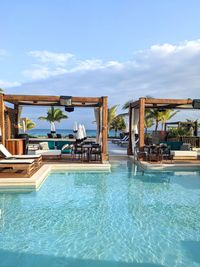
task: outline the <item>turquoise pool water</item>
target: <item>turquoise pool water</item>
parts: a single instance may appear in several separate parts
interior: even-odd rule
[[[127,162],[118,162],[113,165],[111,173],[73,172],[69,173],[63,172],[51,173],[39,191],[25,194],[0,194],[0,267],[56,267],[60,266],[81,267],[135,267],[185,266],[189,267],[200,266],[200,174],[199,170],[184,172],[143,172]]]

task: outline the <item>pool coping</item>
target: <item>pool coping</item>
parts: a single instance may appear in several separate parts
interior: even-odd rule
[[[27,192],[36,191],[40,189],[40,188],[47,178],[49,173],[55,171],[89,171],[87,172],[94,171],[106,171],[106,172],[111,170],[111,166],[110,163],[96,164],[85,164],[75,163],[73,164],[45,164],[34,174],[29,178],[0,178],[0,193],[7,192],[12,192],[16,193],[21,192]]]
[[[150,163],[145,161],[141,161],[135,160],[134,156],[129,156],[129,158],[143,169],[145,170],[164,171],[168,170],[166,171],[182,170],[191,170],[193,168],[200,168],[200,164],[198,163],[194,164],[196,163],[167,163],[169,164],[161,163]]]

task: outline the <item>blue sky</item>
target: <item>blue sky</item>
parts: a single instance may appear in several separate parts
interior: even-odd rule
[[[79,95],[109,95],[110,105],[115,103],[122,104],[127,100],[144,95],[149,95],[161,97],[166,96],[166,88],[171,92],[170,97],[197,97],[200,81],[198,73],[200,54],[200,21],[199,17],[200,9],[200,1],[189,0],[131,0],[83,0],[27,1],[1,0],[0,5],[1,15],[0,32],[1,36],[0,51],[0,87],[4,87],[6,92],[17,93],[31,93]],[[42,112],[38,109],[36,113],[30,109],[26,114],[34,119]],[[86,115],[86,121],[90,120],[90,115]],[[44,122],[39,124],[40,128],[45,126]],[[72,119],[77,118],[72,114]],[[80,115],[79,111],[76,116]]]

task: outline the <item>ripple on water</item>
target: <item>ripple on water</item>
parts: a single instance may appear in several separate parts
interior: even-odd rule
[[[135,262],[159,264],[163,266],[198,266],[199,264],[195,249],[200,242],[200,189],[192,184],[194,180],[196,186],[200,178],[199,171],[194,175],[185,175],[182,182],[179,173],[141,173],[139,169],[135,177],[132,166],[122,163],[114,166],[111,173],[89,173],[85,172],[57,173],[51,173],[40,191],[27,194],[0,194],[0,207],[3,212],[0,221],[0,249],[20,253],[41,254],[59,257],[121,262],[131,263]],[[194,249],[190,249],[192,245],[188,241],[197,242],[192,244]]]

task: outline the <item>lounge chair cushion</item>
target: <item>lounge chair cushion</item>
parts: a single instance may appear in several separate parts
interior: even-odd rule
[[[0,164],[32,164],[34,161],[34,159],[2,159],[4,160],[0,160]]]
[[[45,156],[57,156],[61,155],[61,150],[36,150],[35,153],[37,156],[39,154]]]
[[[5,157],[12,157],[12,155],[6,148],[3,144],[0,144],[0,150],[1,154]]]
[[[23,159],[36,159],[40,158],[40,155],[13,155],[12,158]]]

